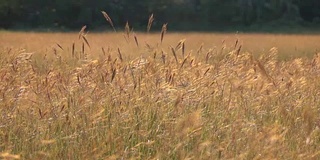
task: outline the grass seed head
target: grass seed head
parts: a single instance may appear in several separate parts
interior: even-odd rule
[[[161,32],[161,35],[160,40],[162,44],[164,36],[166,34],[167,30],[167,23],[165,24],[163,24]]]
[[[150,30],[153,22],[154,21],[154,17],[152,13],[149,17],[147,28],[147,30],[148,34]]]
[[[108,23],[109,21],[109,23],[112,27],[115,32],[116,32],[116,30],[114,26],[113,22],[109,15],[104,11],[101,11],[101,12],[106,20]]]

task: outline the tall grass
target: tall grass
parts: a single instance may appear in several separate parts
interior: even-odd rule
[[[0,127],[0,157],[6,159],[209,159],[318,159],[320,142],[319,98],[320,94],[320,59],[318,54],[311,59],[301,58],[284,61],[278,60],[278,50],[274,48],[258,57],[250,53],[242,51],[238,43],[218,49],[201,47],[197,49],[188,49],[187,40],[183,40],[167,46],[156,43],[146,42],[146,47],[139,47],[137,36],[127,38],[129,50],[122,46],[109,46],[109,48],[102,48],[102,52],[92,52],[89,44],[93,45],[89,37],[83,36],[85,27],[80,35],[83,41],[65,46],[59,43],[45,53],[30,53],[16,48],[0,50],[0,112],[1,116]],[[166,30],[166,24],[160,35],[160,43],[165,41],[164,34]]]

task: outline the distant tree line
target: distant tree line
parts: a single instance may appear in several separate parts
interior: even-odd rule
[[[137,29],[141,29],[147,25],[149,15],[153,13],[155,17],[154,27],[161,27],[162,24],[168,22],[170,27],[184,29],[202,29],[227,27],[232,25],[249,26],[257,24],[282,23],[294,24],[309,23],[320,23],[320,0],[0,0],[0,28],[40,28],[77,29],[84,25],[94,29],[102,29],[106,22],[100,11],[106,11],[112,19],[117,27],[123,27],[127,20],[130,25]]]

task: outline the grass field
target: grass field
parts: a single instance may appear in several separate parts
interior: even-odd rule
[[[290,59],[303,57],[307,57],[311,58],[314,54],[320,51],[319,40],[320,42],[320,35],[305,35],[257,34],[229,33],[230,34],[216,33],[171,33],[166,35],[162,47],[166,49],[169,45],[174,46],[182,39],[186,39],[186,49],[195,51],[202,45],[206,50],[211,49],[219,50],[223,47],[230,47],[234,45],[237,39],[242,46],[242,51],[251,53],[257,55],[268,52],[271,48],[276,47],[279,51],[279,58]],[[0,34],[0,47],[19,48],[24,48],[31,52],[39,52],[43,53],[57,46],[54,45],[57,43],[66,48],[70,48],[73,42],[77,43],[79,46],[81,44],[78,38],[78,33],[56,33],[8,32],[2,31]],[[87,36],[88,40],[92,46],[90,52],[95,53],[101,53],[101,47],[108,48],[108,47],[115,48],[119,47],[123,49],[132,49],[136,50],[135,43],[131,40],[129,45],[121,32],[118,34],[112,33],[89,33]],[[135,33],[140,43],[140,48],[145,48],[146,43],[155,45],[160,42],[160,35],[157,33],[150,34],[140,33]]]
[[[0,36],[0,157],[4,159],[320,159],[320,54],[316,54],[320,48],[320,36],[304,35],[226,34],[192,33],[166,33],[161,44],[159,34],[90,33],[86,35],[75,33],[26,33],[1,31]]]

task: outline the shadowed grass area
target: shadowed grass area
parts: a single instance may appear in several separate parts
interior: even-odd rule
[[[319,117],[320,71],[320,55],[315,53],[314,41],[319,37],[314,36],[247,35],[203,34],[166,34],[161,45],[160,35],[135,33],[136,39],[132,33],[125,39],[122,34],[89,34],[79,40],[76,34],[55,34],[19,33],[1,32],[0,37],[2,45],[0,52],[0,112],[1,116],[0,127],[0,157],[16,159],[169,159],[230,159],[319,159],[319,151],[320,121]],[[289,59],[281,58],[287,51]],[[300,51],[309,48],[305,55]],[[278,48],[271,48],[279,44]]]

